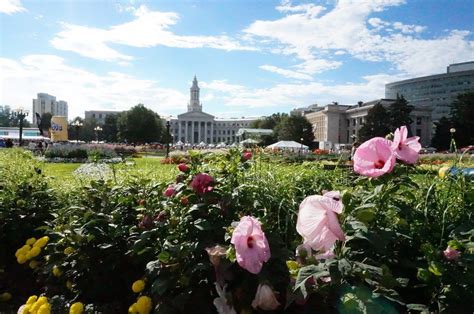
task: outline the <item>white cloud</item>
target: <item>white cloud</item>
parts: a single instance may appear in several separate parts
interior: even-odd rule
[[[163,46],[181,48],[208,48],[219,49],[228,51],[237,50],[256,50],[254,47],[244,46],[237,41],[225,35],[213,36],[194,36],[178,35],[173,33],[169,28],[178,22],[179,16],[173,12],[150,11],[146,6],[143,5],[138,8],[131,8],[123,9],[133,13],[135,19],[129,22],[113,26],[106,29],[63,23],[63,30],[60,32],[51,40],[51,44],[56,48],[61,50],[72,51],[87,57],[107,61],[115,61],[128,62],[132,60],[133,56],[125,55],[110,47],[111,44],[116,44],[141,48],[152,47],[161,45]]]
[[[375,16],[379,12],[391,6],[397,6],[403,4],[402,0],[341,0],[336,2],[334,7],[324,11],[320,9],[317,15],[311,13],[312,5],[292,5],[287,1],[277,7],[278,11],[288,13],[284,16],[274,20],[256,20],[244,30],[248,38],[270,40],[269,48],[271,52],[286,55],[295,55],[306,64],[311,60],[325,60],[327,55],[339,55],[344,52],[355,58],[365,61],[376,62],[386,61],[393,64],[396,69],[405,74],[412,75],[425,75],[443,72],[449,63],[471,60],[474,53],[474,42],[468,39],[470,32],[453,30],[446,35],[433,38],[421,38],[420,35],[427,27],[413,24],[404,24],[398,21],[385,21]],[[322,71],[340,66],[337,60],[331,65],[317,70]],[[296,71],[301,72],[301,68],[296,66]]]
[[[141,102],[160,114],[169,114],[177,110],[186,108],[188,97],[179,91],[168,88],[160,87],[155,81],[137,78],[123,73],[109,72],[101,75],[66,64],[62,58],[52,55],[28,55],[17,61],[12,59],[0,58],[0,79],[2,86],[0,90],[0,103],[13,106],[22,105],[27,108],[32,105],[32,100],[38,92],[46,92],[68,102],[70,119],[78,115],[83,116],[85,110],[102,109],[125,110]]]
[[[289,78],[301,80],[312,80],[312,78],[310,75],[295,71],[285,69],[270,65],[262,65],[258,67],[263,70],[279,74]]]
[[[238,88],[229,88],[224,92],[216,97],[216,101],[220,101],[223,105],[234,108],[272,108],[275,112],[280,111],[287,111],[293,108],[307,105],[315,103],[322,105],[336,101],[342,104],[355,104],[358,100],[367,101],[383,98],[384,92],[385,84],[394,81],[406,78],[405,76],[397,76],[382,74],[378,74],[363,77],[363,82],[359,83],[324,84],[320,82],[313,82],[289,84],[278,84],[268,88],[247,88],[237,84]],[[217,86],[223,81],[213,81],[205,85],[210,86],[216,84]],[[232,86],[229,82],[225,84]]]
[[[200,87],[205,90],[210,90],[222,93],[232,93],[240,91],[245,89],[244,85],[232,84],[228,83],[227,80],[214,80],[210,82],[204,82],[206,81],[199,82]]]
[[[4,13],[10,15],[12,14],[26,11],[26,10],[22,5],[20,0],[1,0],[0,3],[0,13]]]

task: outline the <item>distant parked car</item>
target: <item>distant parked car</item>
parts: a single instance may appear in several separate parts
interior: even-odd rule
[[[437,151],[436,148],[432,147],[424,147],[426,148],[422,148],[420,151],[421,154],[431,154],[436,152]]]

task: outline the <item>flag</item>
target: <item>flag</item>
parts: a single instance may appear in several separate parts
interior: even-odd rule
[[[44,136],[43,134],[43,130],[41,128],[41,118],[40,114],[36,112],[35,114],[36,118],[37,125],[40,132],[40,135],[43,136]]]

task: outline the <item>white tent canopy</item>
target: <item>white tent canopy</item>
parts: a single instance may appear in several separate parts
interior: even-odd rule
[[[294,141],[280,141],[278,142],[267,146],[267,148],[272,149],[277,149],[275,148],[282,149],[290,149],[294,150],[299,149],[308,149],[308,146],[302,144]]]
[[[250,138],[247,139],[240,142],[242,144],[258,144],[259,142],[260,141]]]

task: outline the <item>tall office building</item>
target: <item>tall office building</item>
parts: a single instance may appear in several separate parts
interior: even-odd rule
[[[406,100],[416,107],[428,106],[432,108],[432,118],[433,122],[438,121],[442,116],[450,117],[450,106],[459,94],[474,91],[474,61],[459,63],[448,65],[446,73],[414,78],[390,83],[385,85],[385,98],[390,99],[395,99],[398,94],[404,96]]]
[[[56,97],[45,93],[37,93],[37,99],[33,99],[33,108],[32,112],[33,124],[36,124],[36,114],[37,112],[40,116],[45,113],[50,113],[54,116],[63,116],[68,117],[68,105],[66,101],[60,100],[56,100]]]

